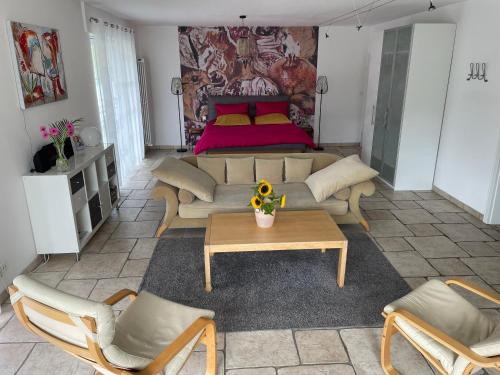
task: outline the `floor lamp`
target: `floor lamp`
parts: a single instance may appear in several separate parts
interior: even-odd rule
[[[181,78],[177,77],[173,77],[171,83],[171,93],[177,96],[178,108],[179,127],[180,137],[180,147],[175,151],[180,152],[186,152],[187,150],[188,149],[183,147],[183,140],[182,127],[180,109],[180,97],[183,93],[183,90]]]
[[[314,149],[318,151],[322,151],[325,149],[324,148],[320,146],[321,125],[322,111],[322,98],[324,93],[325,95],[328,91],[328,81],[326,76],[319,76],[316,83],[316,93],[320,94],[320,106],[319,111],[318,132],[318,138],[317,147]]]

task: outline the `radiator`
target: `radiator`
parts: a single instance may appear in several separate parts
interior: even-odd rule
[[[146,146],[153,146],[151,124],[150,112],[149,108],[148,87],[147,81],[146,66],[144,58],[140,58],[137,60],[139,87],[140,89],[141,107],[143,123],[144,141]]]

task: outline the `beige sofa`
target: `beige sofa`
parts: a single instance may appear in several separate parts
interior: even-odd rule
[[[205,227],[209,213],[252,211],[248,205],[252,192],[249,185],[218,184],[215,189],[213,202],[207,202],[196,198],[190,203],[180,203],[179,198],[179,189],[159,180],[152,192],[153,199],[159,200],[164,199],[166,203],[166,209],[164,218],[156,234],[158,238],[167,228],[182,228]],[[306,184],[301,182],[273,184],[274,190],[280,194],[285,193],[287,197],[287,205],[285,209],[292,210],[323,209],[329,212],[338,224],[360,224],[368,231],[369,225],[360,212],[359,201],[361,195],[370,196],[375,192],[375,185],[370,181],[365,181],[338,192],[323,202],[317,202]],[[202,157],[213,158],[238,158],[253,157],[257,159],[283,159],[287,156],[294,158],[313,159],[311,174],[328,166],[342,158],[340,155],[321,153],[282,154],[272,153],[264,153],[262,154],[224,154],[206,155]],[[197,156],[188,156],[180,159],[197,167]]]

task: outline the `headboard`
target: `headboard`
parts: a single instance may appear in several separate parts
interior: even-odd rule
[[[287,96],[209,96],[208,101],[208,121],[214,120],[216,117],[216,113],[215,104],[230,104],[245,103],[249,103],[249,117],[255,117],[255,102],[289,102],[290,98]]]

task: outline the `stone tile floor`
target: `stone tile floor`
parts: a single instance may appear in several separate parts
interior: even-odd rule
[[[411,287],[416,287],[430,278],[464,277],[488,289],[500,291],[500,240],[500,226],[487,226],[434,192],[395,192],[378,182],[375,196],[362,199],[361,205],[371,225],[371,235],[379,245],[380,249]],[[128,184],[122,187],[120,207],[104,225],[85,249],[78,264],[73,255],[52,256],[48,263],[41,265],[31,274],[42,282],[59,289],[86,298],[100,300],[123,288],[137,289],[157,242],[153,235],[164,213],[164,203],[150,200],[149,194],[156,181],[148,171],[167,151],[152,151]],[[347,375],[383,374],[379,361],[381,328],[365,328],[302,330],[290,326],[289,330],[219,333],[218,340],[219,374],[234,375]],[[94,374],[93,369],[29,333],[18,323],[9,304],[4,304],[0,316],[0,375],[15,374],[43,375]],[[421,355],[403,339],[398,336],[393,345],[394,364],[403,374],[430,375],[435,373]],[[204,352],[198,351],[192,355],[181,374],[186,375],[204,374]],[[486,300],[465,294],[474,304],[496,318],[500,318],[500,309]],[[327,152],[350,154],[358,151],[356,147],[328,148]],[[166,232],[171,235],[186,235],[183,230]],[[126,307],[126,302],[115,306],[118,312]],[[490,370],[488,374],[499,374]]]

